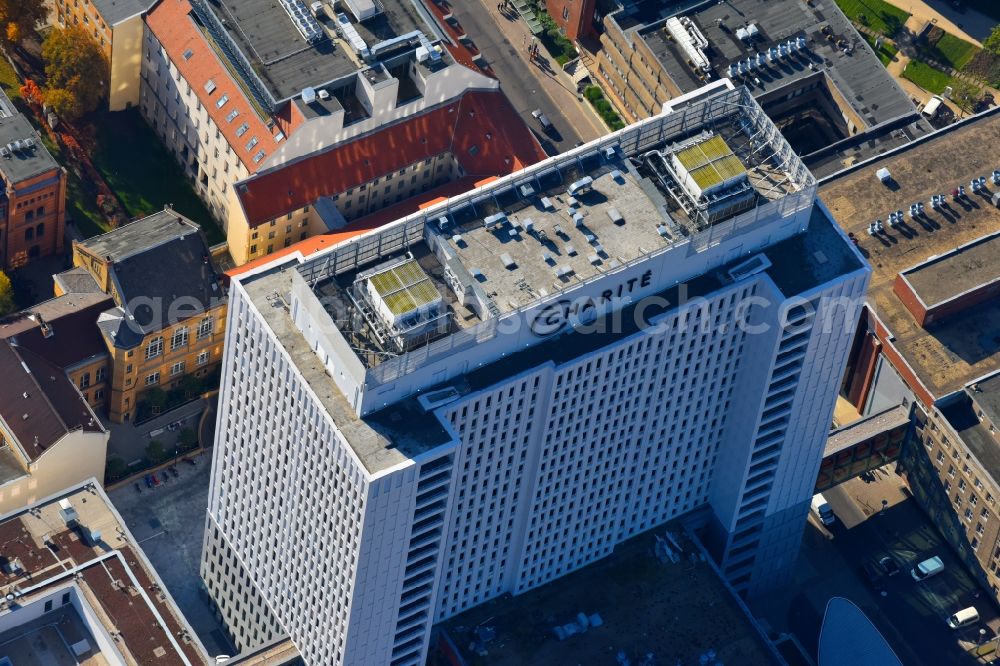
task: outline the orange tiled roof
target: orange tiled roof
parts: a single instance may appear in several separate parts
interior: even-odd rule
[[[276,147],[274,136],[257,113],[251,108],[244,93],[201,33],[190,14],[192,10],[188,0],[162,0],[145,16],[148,27],[171,56],[171,60],[197,96],[208,113],[248,170],[253,172]],[[266,155],[258,162],[253,158],[261,149]],[[205,88],[210,79],[215,85],[211,93]],[[229,99],[221,108],[217,105],[224,95]],[[246,147],[255,136],[258,141],[248,151]],[[233,119],[228,119],[234,110],[239,112]],[[239,131],[245,122],[249,127],[244,131]],[[190,50],[190,57],[183,57]]]
[[[469,91],[455,101],[384,127],[324,151],[249,178],[238,185],[237,194],[251,228],[312,203],[319,197],[341,193],[406,166],[446,152],[452,153],[468,175],[486,176],[510,173],[545,158],[544,151],[502,92],[495,91]]]

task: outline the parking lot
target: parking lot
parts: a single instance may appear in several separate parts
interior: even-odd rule
[[[162,471],[157,473],[160,485],[150,490],[143,481],[127,484],[110,492],[109,496],[210,655],[234,654],[234,649],[229,643],[222,626],[216,619],[202,590],[199,568],[210,477],[210,452],[199,457],[195,465],[183,461],[176,464],[177,478]]]
[[[929,666],[991,663],[992,653],[981,659],[972,655],[981,639],[987,651],[995,644],[1000,626],[1000,615],[992,602],[980,590],[913,499],[900,490],[900,478],[886,470],[870,483],[855,479],[824,493],[839,520],[828,529],[810,516],[798,562],[797,581],[785,597],[773,600],[761,611],[775,630],[793,632],[813,655],[826,602],[833,596],[844,596],[855,602],[881,631],[905,665]],[[945,569],[939,574],[918,583],[910,576],[910,569],[931,556],[941,556]],[[951,630],[945,622],[950,615],[965,607],[976,606],[982,621],[959,630]],[[866,562],[876,562],[890,555],[899,566],[899,572],[889,576],[879,567],[876,581],[869,580],[862,568]]]

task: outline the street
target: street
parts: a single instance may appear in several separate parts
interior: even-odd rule
[[[579,99],[567,76],[556,69],[558,65],[547,57],[543,46],[539,49],[548,68],[544,69],[537,64],[528,64],[527,51],[530,44],[527,28],[513,10],[502,16],[490,0],[472,0],[467,2],[456,2],[451,5],[452,13],[478,48],[501,83],[502,89],[515,108],[535,134],[548,154],[556,154],[574,147],[578,142],[591,140],[607,132],[597,117],[581,105],[588,103]],[[535,109],[541,109],[554,125],[554,131],[545,133],[530,112]],[[515,35],[514,39],[520,41],[512,41],[508,35]]]
[[[211,451],[196,458],[196,464],[181,462],[176,465],[177,477],[162,471],[156,473],[161,482],[159,486],[149,489],[141,479],[123,485],[109,492],[110,499],[193,628],[211,655],[234,653],[222,626],[215,616],[202,589],[199,568],[204,531],[211,463]]]
[[[986,664],[993,655],[981,660],[967,653],[981,640],[989,647],[1000,629],[1000,612],[981,591],[913,499],[901,490],[902,480],[887,467],[875,471],[869,484],[858,477],[823,493],[839,519],[827,529],[810,515],[797,565],[796,582],[783,597],[769,600],[758,610],[776,630],[793,632],[811,654],[815,654],[822,615],[828,600],[835,595],[845,597],[857,604],[880,630],[904,664],[916,666],[948,664]],[[918,583],[909,575],[912,567],[931,556],[940,556],[945,564],[944,572]],[[948,616],[966,607],[976,606],[982,621],[963,629],[952,630],[945,624]],[[868,581],[861,567],[887,556],[893,557],[901,571],[890,576],[881,571],[876,581]]]

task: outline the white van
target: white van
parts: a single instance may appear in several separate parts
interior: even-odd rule
[[[957,629],[977,623],[980,618],[978,611],[975,607],[969,607],[959,611],[948,618],[947,623],[950,628]]]
[[[930,120],[936,117],[943,102],[943,98],[938,95],[934,95],[924,106],[920,113]]]
[[[821,492],[813,496],[811,506],[812,510],[824,525],[830,526],[836,521],[836,517],[832,509],[825,499]]]
[[[944,568],[943,560],[938,556],[934,556],[921,562],[911,570],[911,576],[915,581],[919,582],[938,574],[942,572]]]

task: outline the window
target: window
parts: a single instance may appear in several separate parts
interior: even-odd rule
[[[213,330],[213,319],[210,317],[204,317],[199,324],[197,335],[197,338],[200,340],[210,336]]]
[[[227,103],[229,99],[228,95],[224,94],[219,99],[216,103],[217,108],[221,108]]]
[[[248,152],[250,151],[257,145],[258,141],[257,137],[254,136],[248,141],[246,145],[246,149]]]
[[[98,383],[106,381],[107,369],[106,367],[98,368],[95,374],[95,383]]]
[[[204,87],[205,91],[210,94],[216,89],[216,85],[213,79],[209,79],[206,83]]]
[[[243,136],[249,129],[249,123],[244,122],[237,128],[236,132],[236,136],[239,137]]]
[[[104,389],[97,389],[94,394],[94,398],[95,402],[103,401],[104,397]]]
[[[231,122],[239,115],[239,111],[237,109],[233,109],[227,116],[227,122]]]
[[[186,61],[190,59],[193,55],[193,51],[191,49],[187,49],[182,53],[183,57]]]
[[[187,326],[176,329],[172,338],[171,349],[174,350],[187,345],[188,341],[188,331]]]
[[[163,337],[156,337],[149,342],[147,347],[145,356],[147,360],[154,358],[162,354],[163,350]]]
[[[170,369],[170,375],[175,376],[183,373],[185,365],[183,361],[182,362],[178,362],[172,365]]]
[[[89,387],[91,378],[90,373],[86,372],[81,376],[80,381],[80,388],[85,389]]]
[[[254,155],[253,160],[255,163],[259,163],[265,156],[265,152],[262,148]]]
[[[154,385],[158,383],[160,379],[160,372],[155,372],[145,377],[145,385],[148,386]]]
[[[205,351],[199,353],[196,362],[198,366],[203,365],[207,363],[209,359],[209,352]]]

